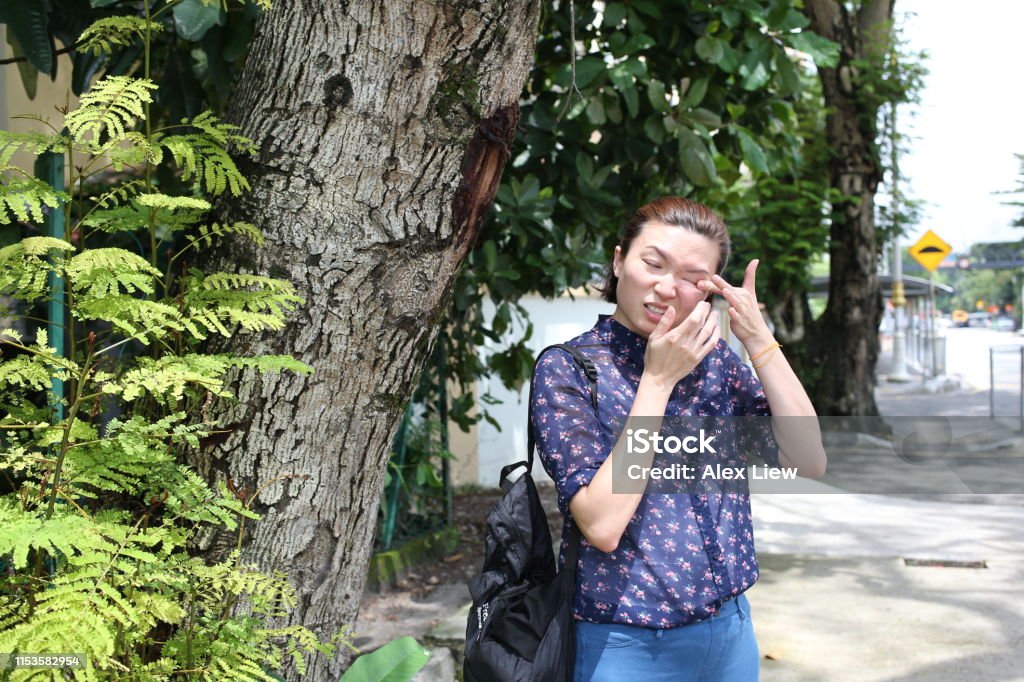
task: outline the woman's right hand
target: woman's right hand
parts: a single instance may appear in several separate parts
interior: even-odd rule
[[[672,306],[668,307],[649,337],[645,355],[645,365],[644,374],[668,390],[690,373],[715,346],[720,337],[717,311],[712,311],[710,302],[704,301],[698,303],[688,317],[673,329],[676,312]]]

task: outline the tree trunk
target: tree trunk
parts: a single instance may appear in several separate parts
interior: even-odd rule
[[[256,223],[267,237],[263,249],[238,244],[210,258],[212,267],[290,278],[306,301],[283,332],[221,340],[213,350],[247,354],[288,353],[316,368],[312,375],[239,373],[230,379],[239,401],[213,404],[210,414],[230,431],[220,442],[206,444],[193,463],[210,479],[230,479],[250,494],[284,475],[296,476],[262,489],[254,509],[264,515],[245,540],[243,561],[288,572],[300,597],[287,622],[303,624],[324,635],[354,624],[365,579],[391,440],[434,341],[450,287],[493,201],[519,118],[518,100],[531,65],[540,8],[539,0],[321,2],[278,2],[260,21],[228,118],[258,145],[258,159],[243,166],[253,190],[225,209],[232,219]],[[343,649],[331,660],[319,656],[309,666],[308,679],[337,679],[347,660]],[[227,538],[204,541],[204,550],[215,557]]]
[[[820,415],[878,415],[874,398],[875,368],[879,351],[877,334],[882,308],[877,272],[878,258],[874,217],[874,197],[881,178],[881,169],[875,142],[878,105],[875,99],[858,89],[856,59],[879,63],[889,42],[893,0],[866,0],[854,14],[843,3],[832,0],[806,0],[805,9],[814,31],[841,45],[839,61],[835,68],[818,68],[829,111],[825,132],[833,152],[829,165],[831,184],[852,199],[833,212],[831,229],[829,297],[827,307],[814,330],[813,349],[822,372],[812,397]]]

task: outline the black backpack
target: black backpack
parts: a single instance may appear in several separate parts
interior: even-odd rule
[[[575,657],[575,629],[572,606],[580,533],[575,523],[570,521],[567,550],[563,570],[557,573],[552,539],[532,475],[535,441],[532,425],[533,384],[531,379],[527,459],[503,467],[499,478],[504,494],[487,516],[484,569],[468,583],[473,601],[468,619],[463,682],[572,682]],[[570,353],[589,380],[593,407],[597,408],[597,372],[592,362],[570,346],[557,344],[541,350],[533,367],[549,349],[560,348]],[[521,466],[526,471],[513,482],[509,476]]]

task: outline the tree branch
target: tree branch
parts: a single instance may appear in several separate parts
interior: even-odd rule
[[[25,61],[28,61],[27,55],[26,56],[14,57],[4,59],[0,59],[0,65],[7,65]],[[75,50],[81,45],[81,41],[70,46],[56,51],[55,50],[54,55],[66,54]]]

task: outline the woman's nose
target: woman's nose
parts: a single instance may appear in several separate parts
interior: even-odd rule
[[[666,275],[659,278],[656,283],[655,290],[658,295],[663,298],[668,299],[674,298],[676,293],[676,281],[674,276]]]

